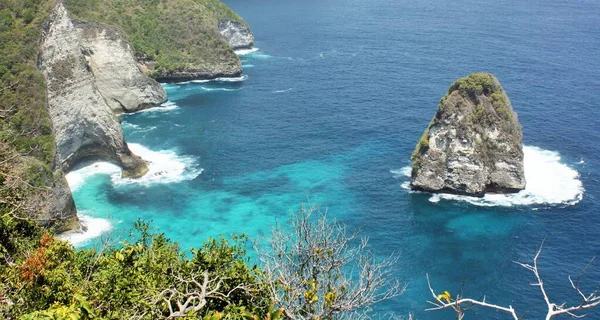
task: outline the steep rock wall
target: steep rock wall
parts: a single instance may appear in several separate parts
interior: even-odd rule
[[[436,192],[446,192],[479,196],[489,192],[496,193],[511,193],[524,189],[526,183],[524,175],[521,126],[508,98],[498,80],[492,74],[476,73],[456,81],[450,88],[447,95],[442,98],[435,116],[421,138],[412,156],[412,173],[411,184],[414,189]]]
[[[160,84],[142,73],[137,66],[132,47],[126,40],[121,31],[112,26],[93,23],[76,23],[76,28],[83,30],[80,42],[81,50],[94,77],[95,83],[104,100],[115,113],[132,112],[159,105],[167,100],[167,96]]]
[[[218,27],[220,32],[223,37],[235,51],[237,49],[249,48],[253,46],[254,42],[254,36],[249,27],[246,25],[238,21],[229,19],[225,19],[220,22]]]
[[[56,143],[55,164],[66,172],[74,165],[83,159],[101,159],[115,162],[122,166],[124,176],[139,177],[147,172],[147,165],[142,159],[132,154],[124,141],[122,129],[116,116],[107,101],[117,101],[122,92],[111,92],[109,83],[128,82],[128,78],[122,77],[123,73],[113,74],[114,81],[108,81],[109,75],[97,69],[104,64],[104,60],[94,58],[100,56],[102,43],[110,42],[114,44],[126,40],[109,39],[106,32],[99,31],[96,25],[91,33],[86,24],[82,27],[73,23],[61,1],[58,1],[45,26],[38,65],[47,80],[48,106]],[[127,57],[127,46],[109,45],[105,50],[113,49],[117,51],[113,57]],[[136,91],[124,88],[126,94],[136,95]],[[98,83],[93,68],[100,74],[100,86]],[[92,42],[94,38],[99,39],[98,45]]]

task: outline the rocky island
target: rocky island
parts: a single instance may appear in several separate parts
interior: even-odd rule
[[[499,82],[493,75],[485,73],[475,73],[458,80],[450,86],[448,92],[441,100],[436,114],[418,142],[411,158],[412,164],[411,185],[413,189],[431,192],[441,192],[477,196],[481,196],[487,193],[513,193],[524,189],[526,184],[524,173],[522,138],[522,133],[517,114],[513,109],[509,99]]]

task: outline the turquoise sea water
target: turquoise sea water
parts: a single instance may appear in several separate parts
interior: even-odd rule
[[[94,246],[107,232],[117,239],[139,218],[152,220],[152,226],[189,249],[211,236],[245,233],[254,238],[268,236],[271,224],[286,221],[290,210],[307,199],[327,205],[329,213],[370,238],[371,247],[378,255],[401,254],[396,276],[410,284],[405,294],[380,306],[380,310],[404,315],[413,311],[418,319],[451,319],[451,312],[425,313],[429,296],[424,274],[430,273],[436,289],[457,293],[463,288],[465,295],[515,307],[525,319],[539,319],[544,307],[541,294],[528,284],[533,276],[511,261],[528,261],[544,238],[548,238],[539,265],[553,300],[577,302],[566,275],[578,273],[591,257],[599,255],[600,216],[596,198],[600,196],[598,130],[600,123],[600,4],[596,1],[473,1],[332,0],[320,1],[228,0],[229,4],[252,25],[259,50],[242,54],[245,77],[238,80],[164,85],[171,101],[165,108],[123,116],[125,133],[133,151],[152,162],[150,175],[136,182],[120,179],[118,169],[108,164],[95,164],[72,173],[69,177],[79,211],[90,232],[73,238],[81,246]],[[523,125],[528,191],[516,196],[480,199],[458,198],[408,192],[406,170],[413,147],[435,112],[437,103],[454,79],[476,71],[492,72],[501,80]],[[502,314],[476,309],[469,319],[506,319]],[[587,271],[589,290],[600,282],[600,265]],[[600,319],[600,311],[589,312],[590,319]]]

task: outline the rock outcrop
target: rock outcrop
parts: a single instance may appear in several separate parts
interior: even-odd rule
[[[227,19],[220,22],[218,27],[220,32],[223,37],[235,51],[237,49],[251,48],[254,43],[254,36],[250,29],[247,25],[235,20]]]
[[[456,81],[439,103],[437,113],[422,136],[412,156],[412,170],[411,185],[414,189],[432,192],[444,192],[480,196],[486,193],[512,193],[524,189],[526,184],[523,164],[522,133],[517,114],[513,111],[510,101],[499,82],[492,74],[476,73]]]
[[[221,77],[238,77],[242,75],[242,68],[240,60],[236,58],[237,59],[228,59],[216,65],[205,66],[201,67],[195,67],[191,66],[175,70],[163,70],[154,74],[153,76],[157,81],[164,82],[183,82],[193,80],[215,79]],[[140,62],[144,68],[153,69],[152,66],[153,62]]]
[[[54,226],[57,232],[67,231],[75,228],[78,226],[78,222],[76,208],[71,192],[70,188],[63,173],[59,170],[57,170],[57,176],[52,186],[51,197],[52,201],[48,203],[48,208],[43,210],[44,214],[36,218],[42,226]]]
[[[124,140],[122,129],[111,105],[116,112],[131,111],[158,104],[165,100],[164,91],[147,78],[139,71],[135,72],[135,65],[129,44],[113,29],[107,26],[73,23],[61,1],[58,1],[44,29],[38,65],[47,81],[48,106],[56,144],[55,165],[66,172],[79,161],[87,159],[100,159],[114,162],[122,166],[124,176],[137,177],[144,175],[148,170],[146,163],[139,157],[131,153]],[[109,65],[109,70],[101,70]]]
[[[81,50],[93,75],[98,90],[108,105],[115,113],[132,112],[156,106],[166,102],[167,98],[166,93],[159,83],[142,73],[137,66],[132,47],[125,39],[121,31],[112,26],[90,23],[76,23],[76,28],[83,30],[80,45]]]

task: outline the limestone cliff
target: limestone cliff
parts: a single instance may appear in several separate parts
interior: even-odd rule
[[[247,24],[234,12],[219,0],[204,1],[179,1],[113,0],[94,1],[76,0],[65,0],[65,4],[70,14],[78,20],[112,25],[120,29],[132,45],[141,70],[156,80],[164,82],[176,82],[197,79],[211,79],[221,77],[236,77],[242,74],[242,64],[233,49],[252,46],[254,38]]]
[[[248,45],[253,41],[253,36],[241,18],[220,1],[178,1],[112,0],[95,1],[79,0],[40,0],[36,1],[11,1],[0,4],[5,22],[0,30],[0,37],[8,41],[6,46],[0,45],[0,97],[0,167],[0,190],[12,200],[0,204],[0,213],[31,217],[41,224],[63,230],[73,226],[77,222],[75,206],[64,174],[80,161],[87,159],[110,161],[122,165],[124,175],[134,177],[143,175],[147,170],[146,163],[128,149],[116,114],[130,112],[158,105],[166,100],[166,93],[153,78],[170,81],[241,75],[241,62],[232,49]],[[220,32],[219,23],[229,21],[226,34]]]
[[[219,23],[219,30],[221,34],[233,49],[238,49],[251,48],[254,43],[254,36],[247,25],[235,20],[229,19],[225,19]]]
[[[412,171],[411,184],[414,189],[436,192],[445,192],[480,196],[486,193],[511,193],[524,189],[526,184],[523,166],[522,134],[517,115],[513,110],[509,99],[497,79],[492,74],[476,73],[456,81],[439,103],[437,113],[422,136],[412,156]]]
[[[163,104],[167,99],[166,91],[156,81],[143,74],[137,66],[132,47],[128,42],[122,32],[115,27],[103,24],[76,22],[76,28],[83,30],[80,45],[81,50],[92,73],[98,90],[108,105],[115,113],[132,112]]]
[[[47,81],[48,107],[56,143],[55,164],[66,172],[79,161],[90,158],[112,161],[122,166],[124,176],[139,177],[148,171],[145,161],[131,153],[124,140],[122,129],[114,112],[131,111],[161,103],[166,97],[162,89],[144,76],[138,69],[137,73],[129,44],[113,29],[107,26],[75,23],[70,17],[62,3],[58,1],[45,27],[40,52],[39,67]]]

